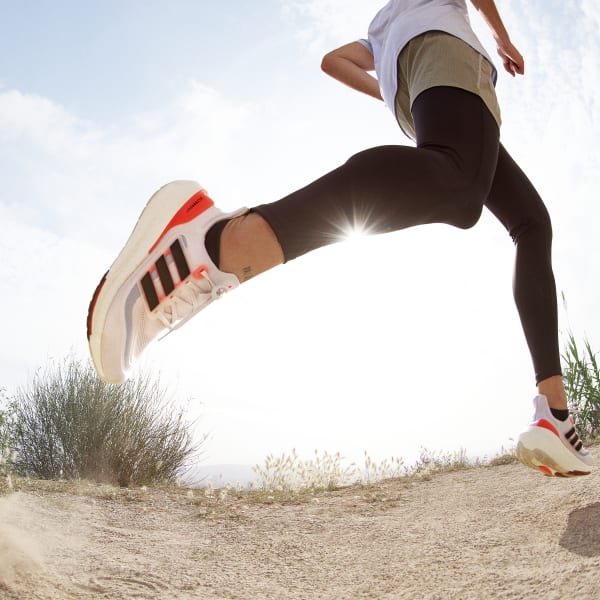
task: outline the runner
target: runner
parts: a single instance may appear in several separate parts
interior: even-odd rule
[[[476,225],[485,205],[510,233],[516,247],[514,296],[533,363],[538,391],[533,422],[519,438],[517,453],[521,461],[547,475],[565,476],[589,474],[592,457],[583,447],[569,415],[560,364],[556,292],[551,260],[552,231],[549,215],[536,190],[499,141],[501,118],[494,88],[497,74],[491,59],[470,27],[466,0],[391,0],[377,13],[368,30],[368,39],[352,42],[325,55],[322,64],[323,71],[356,90],[386,102],[402,129],[417,146],[378,146],[356,154],[343,165],[279,201],[224,215],[197,183],[181,181],[166,185],[151,198],[124,248],[102,280],[93,296],[88,315],[88,338],[96,370],[106,382],[123,382],[140,354],[153,340],[180,326],[215,299],[256,275],[340,239],[340,223],[353,223],[357,214],[369,214],[369,233],[385,233],[430,223],[443,223],[465,229]],[[504,69],[512,76],[524,73],[524,59],[512,43],[493,0],[471,0],[492,31]]]

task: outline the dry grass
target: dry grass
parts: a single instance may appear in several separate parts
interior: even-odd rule
[[[157,377],[143,373],[119,386],[108,385],[99,379],[91,363],[68,358],[50,364],[36,373],[27,387],[18,390],[11,405],[11,427],[14,435],[13,444],[19,451],[13,465],[16,472],[45,479],[80,478],[116,483],[122,486],[152,484],[166,480],[174,481],[196,455],[204,438],[194,445],[191,428],[193,424],[186,421],[183,410]]]
[[[97,501],[125,503],[137,503],[154,506],[184,503],[198,507],[198,517],[208,519],[245,519],[247,510],[258,505],[293,505],[324,501],[341,493],[353,492],[358,505],[377,504],[383,506],[394,506],[400,499],[397,486],[392,486],[396,491],[392,494],[388,484],[402,482],[409,486],[420,480],[429,480],[442,473],[480,468],[491,468],[518,462],[513,451],[503,448],[499,454],[488,460],[483,459],[469,460],[464,450],[447,453],[435,453],[423,450],[420,457],[414,465],[396,472],[400,462],[383,461],[376,466],[366,455],[366,462],[372,467],[370,472],[359,471],[363,476],[350,483],[319,487],[315,485],[315,473],[311,472],[306,485],[297,479],[298,471],[294,468],[289,473],[294,484],[281,485],[277,488],[267,485],[245,488],[240,485],[227,484],[217,488],[210,483],[201,488],[190,488],[171,484],[124,488],[113,485],[82,480],[39,480],[8,474],[0,477],[0,495],[21,492],[52,496],[78,496]],[[349,473],[338,458],[328,463],[325,481],[331,482],[331,464],[340,466],[340,473]],[[587,444],[596,452],[600,450],[600,437]],[[284,455],[276,464],[298,465],[301,461],[288,461]],[[286,482],[285,471],[279,470],[278,484]],[[313,469],[325,460],[322,454],[320,462],[312,462]],[[391,470],[395,472],[393,476],[385,477]]]
[[[439,474],[479,468],[490,468],[518,463],[514,449],[503,449],[491,459],[469,459],[464,450],[453,452],[431,452],[423,448],[418,460],[412,466],[404,467],[401,459],[394,458],[375,463],[366,453],[363,467],[354,464],[344,466],[339,455],[315,454],[315,460],[300,461],[294,451],[293,456],[268,457],[263,468],[256,467],[257,481],[247,487],[240,484],[225,483],[217,488],[210,481],[203,488],[182,486],[168,482],[147,486],[125,488],[111,484],[79,479],[43,480],[19,476],[10,470],[5,463],[0,473],[0,496],[18,492],[33,493],[37,495],[77,496],[99,501],[148,504],[152,505],[168,503],[190,503],[198,508],[198,516],[207,519],[244,519],[247,508],[259,505],[297,505],[315,502],[333,495],[339,491],[355,490],[361,503],[395,505],[400,498],[390,496],[386,491],[386,482],[411,484],[420,480],[429,481]],[[585,444],[593,451],[600,451],[600,436]]]

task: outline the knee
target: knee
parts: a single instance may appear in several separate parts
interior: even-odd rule
[[[535,238],[545,245],[550,246],[552,242],[553,234],[551,219],[547,210],[544,205],[540,202],[536,211],[527,215],[516,225],[510,228],[509,232],[514,243],[517,244],[527,239]]]
[[[540,235],[549,243],[551,243],[553,235],[551,220],[548,211],[544,205],[542,211],[541,209],[534,219],[534,227],[538,230]]]
[[[481,216],[483,208],[483,201],[475,200],[476,201],[471,200],[464,203],[458,215],[458,222],[456,226],[462,229],[469,229],[475,226],[479,220]]]

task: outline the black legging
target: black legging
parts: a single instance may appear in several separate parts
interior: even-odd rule
[[[343,165],[305,187],[276,202],[254,208],[271,226],[281,244],[286,261],[341,239],[344,227],[356,223],[365,224],[370,233],[383,233],[429,223],[443,223],[468,229],[477,223],[484,204],[508,230],[516,245],[516,263],[513,288],[515,300],[534,365],[536,382],[561,373],[558,337],[556,290],[551,263],[552,230],[549,215],[541,199],[528,179],[499,142],[499,131],[495,121],[480,97],[457,88],[436,86],[420,94],[413,104],[412,109],[418,147],[385,146],[368,149],[353,156]]]

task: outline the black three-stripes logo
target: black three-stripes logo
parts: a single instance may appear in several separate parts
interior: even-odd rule
[[[149,308],[152,312],[160,303],[161,299],[167,296],[173,292],[177,284],[183,282],[191,273],[190,268],[184,254],[180,241],[176,240],[164,254],[159,257],[153,266],[144,276],[140,282],[141,287]],[[169,265],[174,263],[179,277],[179,282],[174,281]],[[159,281],[163,290],[157,289],[156,282]]]
[[[573,426],[565,435],[565,436],[569,442],[574,448],[577,451],[581,450],[583,444],[580,439]]]

